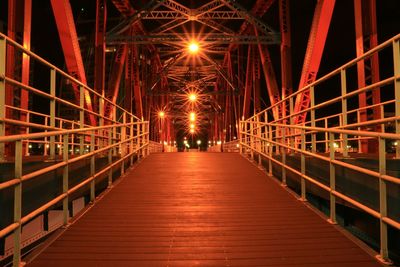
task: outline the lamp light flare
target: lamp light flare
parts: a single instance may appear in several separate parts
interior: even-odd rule
[[[190,53],[194,54],[198,52],[199,51],[199,47],[198,43],[193,41],[193,42],[190,43],[188,48]]]
[[[196,117],[196,116],[195,112],[190,112],[189,117],[190,121],[193,122],[195,121]]]
[[[158,115],[160,118],[164,118],[165,116],[165,112],[164,111],[160,111],[158,114]]]
[[[196,126],[192,123],[191,125],[190,123],[190,129],[194,129],[195,127]]]
[[[192,134],[196,131],[194,129],[190,129],[190,133]]]
[[[193,93],[189,94],[189,99],[191,102],[195,102],[197,99],[197,95]]]

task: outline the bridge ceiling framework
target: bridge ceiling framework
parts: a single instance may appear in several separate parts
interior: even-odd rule
[[[301,89],[315,81],[318,75],[326,44],[331,32],[339,32],[337,24],[332,28],[333,20],[345,9],[344,4],[331,0],[320,0],[301,5],[289,0],[264,0],[244,1],[222,0],[200,1],[157,0],[145,1],[113,0],[93,0],[87,22],[81,18],[85,8],[68,0],[50,1],[58,32],[67,72],[105,97],[131,111],[138,117],[151,122],[151,138],[156,141],[173,145],[178,137],[193,135],[215,142],[235,140],[238,136],[239,120],[250,116],[269,106],[275,106],[269,113],[273,120],[279,120],[293,113],[298,115],[283,120],[284,123],[303,124],[311,118],[305,112],[311,105],[310,90],[305,90],[298,94],[293,102],[282,101],[294,92],[293,87]],[[378,24],[376,0],[355,0],[349,5],[355,11],[344,19],[355,32],[355,55],[360,55],[378,45]],[[8,0],[7,35],[15,39],[26,47],[30,46],[31,3],[27,0]],[[357,66],[357,79],[359,87],[379,80],[379,57],[375,56],[370,60],[361,61]],[[102,114],[106,118],[117,119],[113,105],[107,102],[103,107],[91,97],[89,92],[85,92],[85,108]],[[17,104],[24,109],[28,108],[29,94],[24,93],[20,96],[8,85],[6,92],[6,104],[11,105]],[[361,108],[379,103],[381,97],[378,88],[373,92],[359,97],[357,105]],[[78,104],[80,95],[78,87],[66,83],[60,93]],[[299,13],[306,18],[302,37],[304,49],[294,48],[293,40],[298,42],[298,25],[291,25],[298,22]],[[8,48],[7,73],[22,61]],[[21,73],[24,81],[29,84],[29,63],[24,59]],[[360,116],[361,122],[378,117],[378,110],[374,109],[372,113],[364,112]],[[99,125],[98,121],[90,113],[85,116],[85,124]],[[374,151],[375,145],[362,141],[362,152]],[[24,120],[24,116],[7,112],[7,117]],[[70,110],[60,107],[59,114],[70,114]],[[196,121],[190,121],[191,111],[196,113]],[[88,26],[93,28],[85,32],[80,29]],[[197,46],[195,53],[189,49]],[[196,100],[190,99],[191,95],[196,95]],[[65,119],[76,119],[71,115]],[[282,105],[274,105],[281,101]],[[159,116],[162,110],[164,116]]]

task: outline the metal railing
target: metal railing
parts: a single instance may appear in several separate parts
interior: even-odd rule
[[[222,146],[223,152],[239,152],[239,140],[234,140],[232,141],[223,143]]]
[[[336,205],[339,199],[354,206],[379,220],[380,224],[380,260],[389,261],[388,238],[388,226],[400,229],[399,219],[388,216],[388,188],[400,185],[400,178],[387,173],[387,159],[395,159],[400,157],[400,45],[400,34],[328,74],[271,107],[247,119],[240,122],[240,152],[248,155],[260,164],[265,160],[268,174],[272,176],[274,170],[280,174],[282,184],[286,186],[288,173],[300,178],[300,196],[302,200],[306,200],[307,192],[306,184],[313,185],[329,194],[329,206],[330,222],[336,223]],[[393,73],[382,80],[364,87],[348,91],[346,73],[359,62],[384,49],[391,50],[393,58]],[[377,208],[337,188],[336,171],[338,167],[373,178],[378,182],[379,207]],[[360,143],[364,140],[375,142],[377,149],[375,156],[377,163],[377,170],[372,170],[365,166],[360,166],[344,160],[349,156],[351,141],[356,148],[355,152],[360,152]],[[366,92],[375,90],[380,87],[380,94],[385,97],[385,101],[374,105],[348,110],[348,100]],[[335,76],[339,76],[338,94],[330,99],[316,103],[317,95],[327,93],[323,91],[317,91],[316,87],[324,84]],[[322,181],[306,168],[306,160],[315,159],[328,164],[328,180]],[[311,106],[297,113],[293,112],[293,104],[297,94],[306,90],[310,90],[311,100]],[[272,110],[289,103],[291,112],[286,117],[275,120],[271,119]],[[380,117],[364,121],[359,121],[360,113],[377,107],[380,111]],[[306,111],[309,119],[304,125],[293,125],[294,117]],[[288,163],[288,156],[299,156],[299,164]],[[341,105],[339,113],[332,114],[333,104]],[[356,121],[349,123],[348,117],[355,113]],[[385,114],[384,110],[392,110],[391,115]],[[395,125],[394,129],[389,129],[388,124]],[[332,120],[337,120],[333,125],[328,123]]]
[[[10,223],[0,229],[0,240],[12,235],[14,240],[12,249],[13,253],[13,266],[20,266],[21,258],[21,234],[22,226],[47,211],[61,206],[63,215],[63,225],[67,225],[70,219],[69,205],[78,192],[82,195],[82,190],[86,190],[91,202],[95,201],[97,190],[96,183],[105,180],[110,187],[117,170],[122,176],[127,167],[131,166],[135,161],[149,155],[149,123],[138,118],[128,111],[111,102],[106,98],[89,87],[7,37],[0,33],[0,161],[14,162],[14,176],[10,179],[0,182],[0,193],[13,190],[10,201],[13,206],[13,217]],[[26,84],[6,74],[6,57],[8,49],[13,49],[15,53],[40,63],[44,67],[40,69],[43,75],[44,69],[48,70],[49,78],[48,85],[38,88],[30,84]],[[39,183],[43,175],[50,174],[56,179],[56,170],[61,170],[61,188],[53,189],[58,193],[39,205],[28,209],[24,207],[23,196],[26,184]],[[31,109],[6,104],[5,96],[8,90],[19,93],[25,91],[32,95],[42,99],[38,102],[43,106],[47,106],[49,113],[39,112]],[[42,169],[31,171],[23,165],[24,157],[30,154],[31,144],[37,144],[42,146],[41,156],[49,162]],[[67,100],[56,95],[56,84],[57,78],[67,81],[78,94],[78,100]],[[88,175],[82,173],[83,178],[76,183],[71,183],[70,166],[78,163],[88,168]],[[77,117],[69,118],[63,117],[63,113],[56,117],[57,109],[61,106],[68,107],[75,111]],[[113,110],[111,117],[103,116],[106,102]],[[13,127],[17,128],[16,134],[9,130]],[[17,119],[9,115],[17,112]],[[107,163],[101,164],[100,159]]]

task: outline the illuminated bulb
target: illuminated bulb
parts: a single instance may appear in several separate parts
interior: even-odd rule
[[[165,112],[161,111],[158,113],[158,114],[160,118],[164,118],[165,116]]]
[[[190,123],[190,129],[194,129],[195,127],[196,126],[192,123],[191,125]]]
[[[196,114],[194,112],[190,112],[190,121],[193,121],[191,122],[195,121]]]
[[[195,42],[191,42],[189,45],[189,52],[193,54],[197,53],[199,49],[199,45]]]
[[[190,133],[194,134],[193,133],[196,131],[194,129],[190,129]]]
[[[189,99],[191,102],[195,102],[197,98],[197,95],[193,93],[189,95]]]

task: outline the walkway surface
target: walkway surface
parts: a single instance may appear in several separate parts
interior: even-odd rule
[[[87,213],[69,228],[28,266],[178,266],[182,267],[197,266],[307,266],[360,266],[364,267],[381,266],[377,261],[313,211],[308,208],[252,164],[238,154],[220,153],[165,153],[151,155],[145,159]]]

